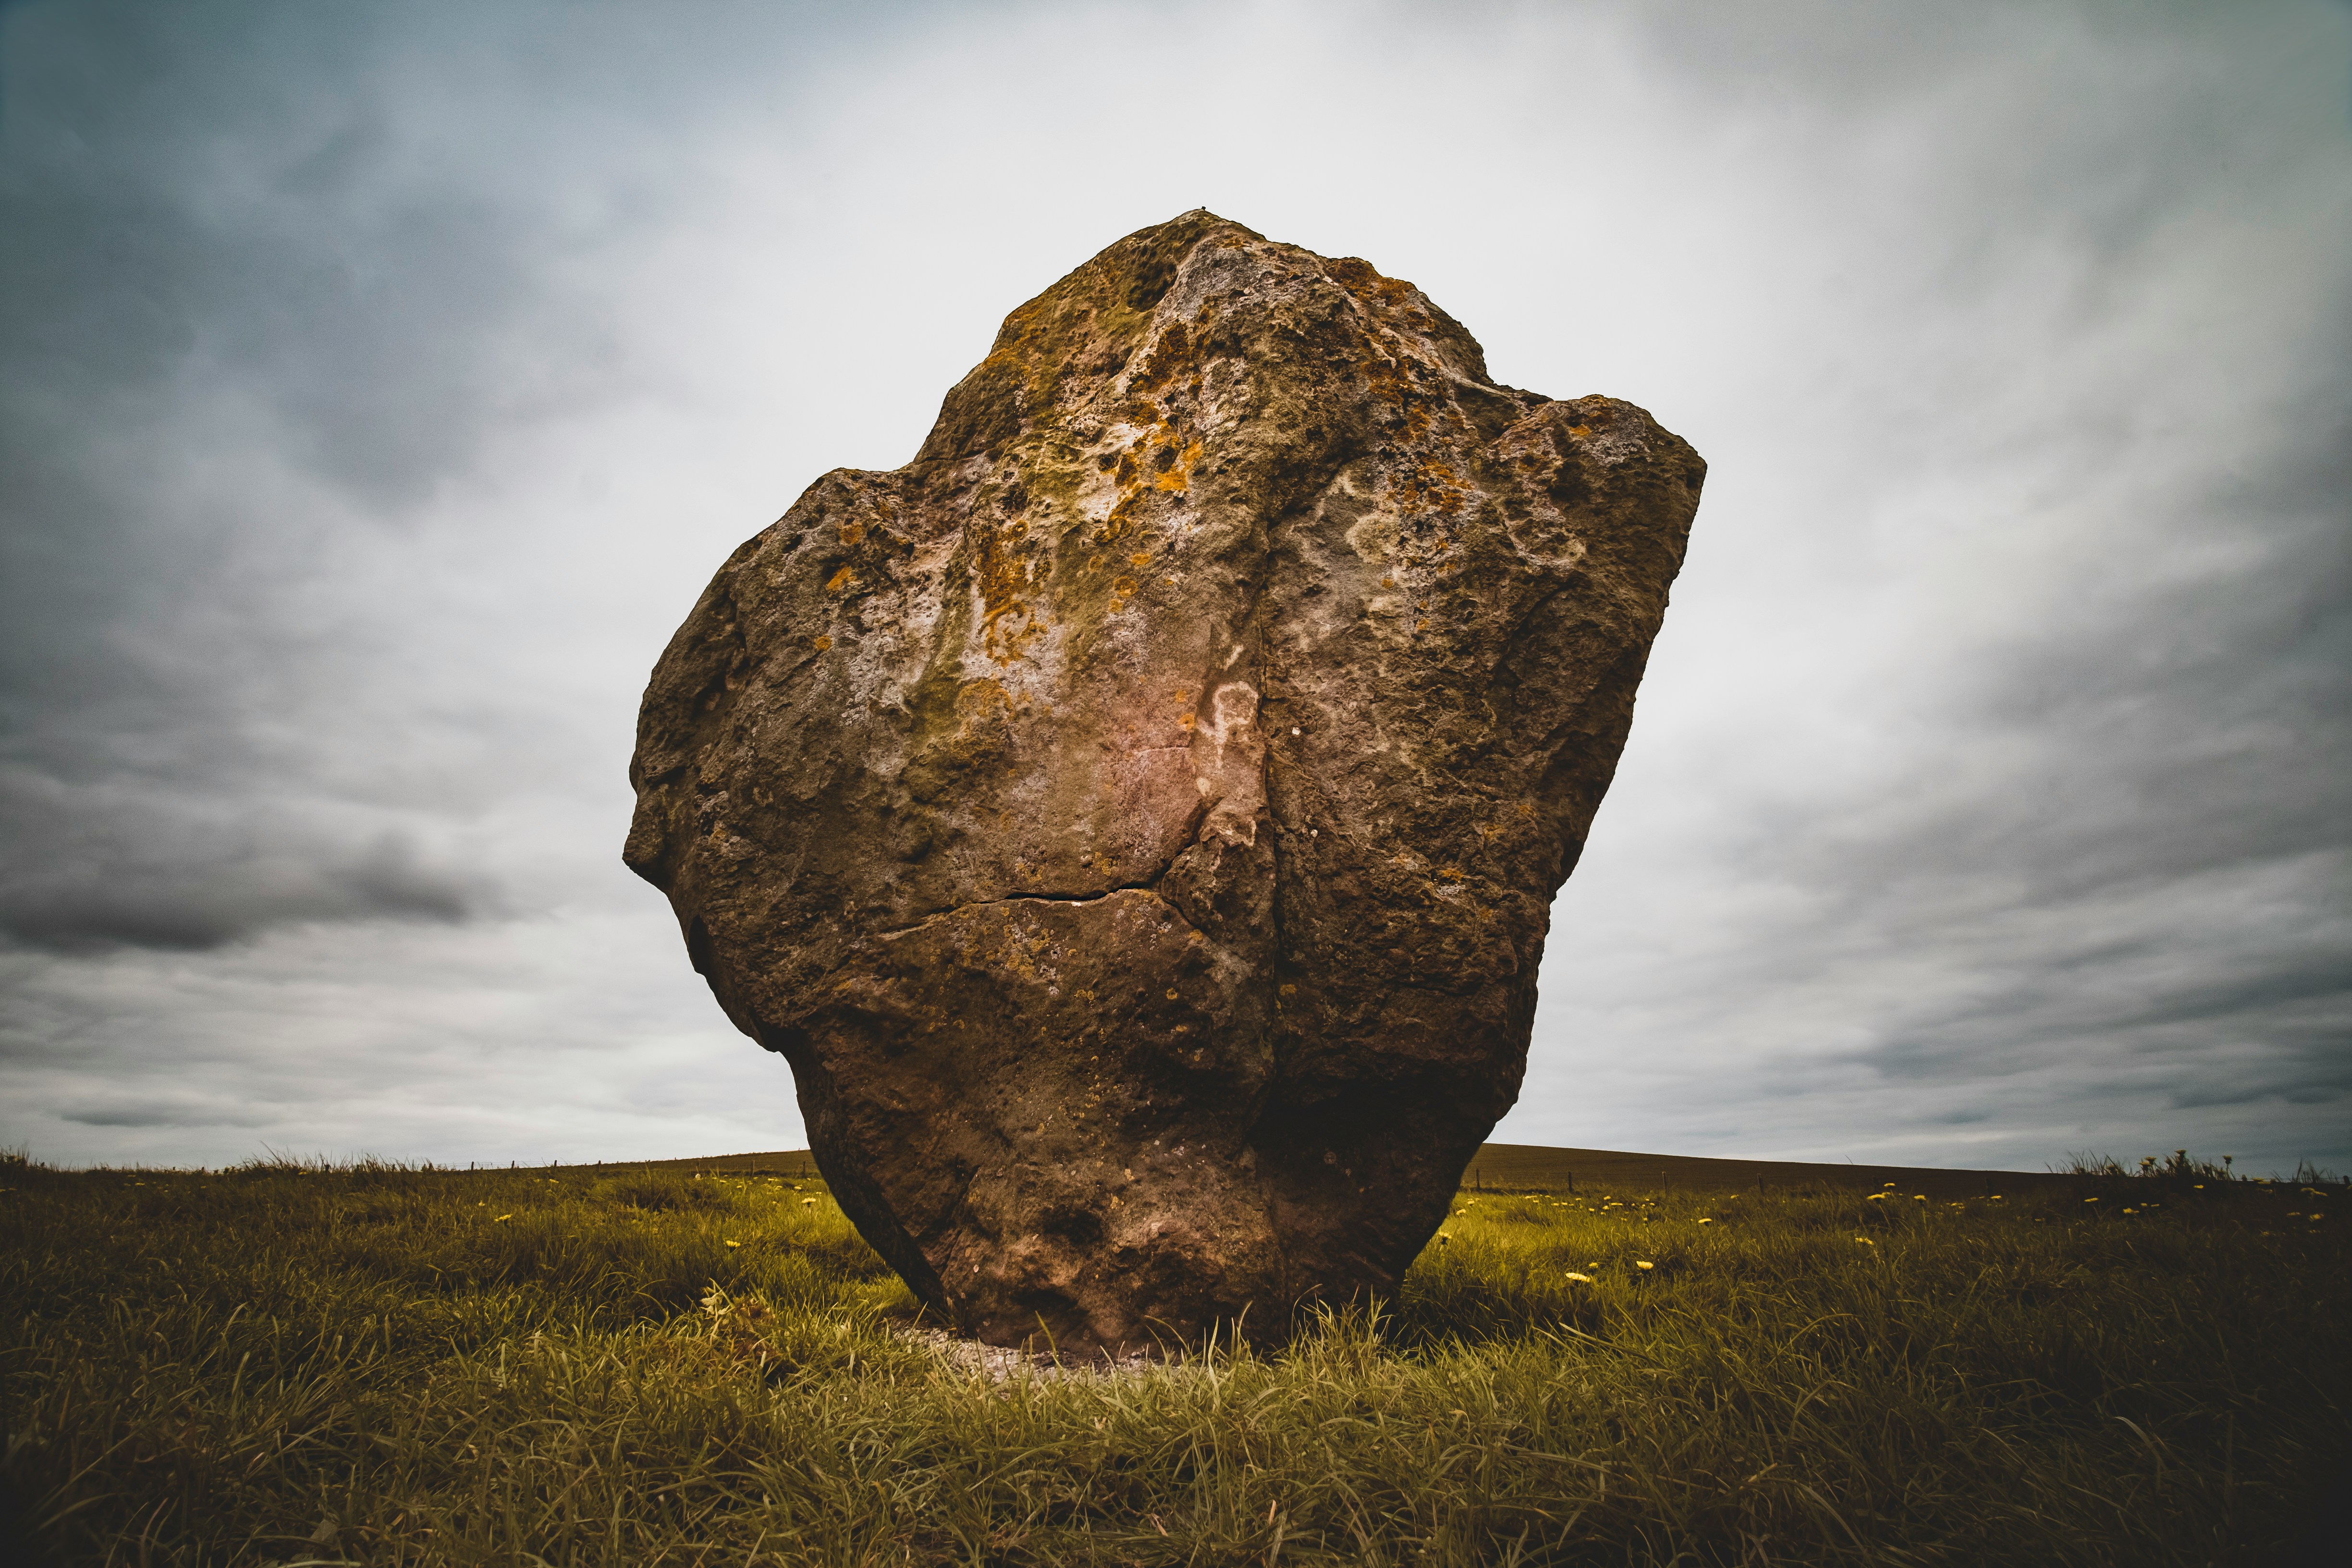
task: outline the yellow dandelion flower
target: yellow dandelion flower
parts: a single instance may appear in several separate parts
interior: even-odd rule
[[[1874,1247],[1874,1242],[1870,1238],[1857,1236],[1854,1239],[1857,1244]]]
[[[2086,1204],[2095,1204],[2101,1200],[2096,1196],[2086,1197],[2083,1201]]]
[[[742,1245],[739,1240],[728,1239],[724,1243],[725,1246],[731,1248],[739,1247]]]
[[[1591,1277],[1581,1272],[1570,1271],[1566,1274],[1565,1278],[1572,1282],[1590,1284],[1594,1282]]]
[[[814,1198],[803,1198],[802,1201],[802,1206],[816,1206],[818,1200]]]
[[[1437,1238],[1441,1245],[1450,1245],[1450,1233],[1439,1232]]]
[[[1714,1219],[1710,1216],[1702,1216],[1696,1222],[1702,1226],[1715,1223]]]
[[[1636,1260],[1635,1268],[1644,1271],[1654,1269],[1655,1264],[1647,1260]]]
[[[495,1216],[493,1223],[503,1223],[511,1220],[513,1216],[512,1213]]]

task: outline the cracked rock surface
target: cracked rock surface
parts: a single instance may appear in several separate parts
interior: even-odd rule
[[[1463,1166],[1519,1089],[1551,897],[1572,868],[1616,764],[1706,472],[1697,453],[1633,405],[1597,395],[1560,402],[1494,384],[1475,340],[1412,286],[1194,212],[1120,240],[1008,317],[988,357],[951,391],[915,460],[892,472],[832,471],[725,563],[657,663],[641,712],[626,863],[669,895],[693,961],[739,1028],[792,1064],[814,1157],[846,1215],[939,1316],[989,1342],[1116,1352],[1229,1322],[1277,1332],[1299,1303],[1390,1293],[1444,1214]]]

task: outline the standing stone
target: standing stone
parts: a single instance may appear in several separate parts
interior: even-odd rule
[[[814,1157],[847,1216],[933,1311],[986,1341],[1084,1351],[1194,1339],[1219,1321],[1278,1332],[1299,1304],[1390,1294],[1446,1212],[1461,1170],[1520,1087],[1549,913],[1615,768],[1706,472],[1701,458],[1638,407],[1599,395],[1561,402],[1494,384],[1473,337],[1412,285],[1194,211],[1116,243],[1007,319],[988,357],[951,391],[915,460],[894,472],[834,470],[726,562],[658,662],[641,709],[627,864],[672,900],[693,962],[740,1029],[792,1064]]]

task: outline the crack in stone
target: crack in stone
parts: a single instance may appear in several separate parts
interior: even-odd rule
[[[1158,897],[1157,888],[1172,864],[1172,860],[1145,881],[1117,885],[1093,894],[1029,893],[1006,894],[996,898],[968,901],[935,912],[909,924],[877,930],[870,934],[879,937],[893,937],[921,930],[940,921],[971,910],[1024,901],[1079,905],[1095,903],[1122,891],[1148,891]]]

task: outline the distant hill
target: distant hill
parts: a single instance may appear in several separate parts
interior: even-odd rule
[[[1471,1189],[1621,1192],[1681,1189],[1712,1191],[1814,1188],[1881,1189],[1887,1184],[1937,1199],[2023,1192],[2078,1179],[2055,1173],[1727,1159],[1500,1143],[1483,1145],[1464,1173],[1463,1184]],[[736,1174],[760,1173],[814,1178],[818,1173],[807,1150],[792,1150],[628,1163]]]

